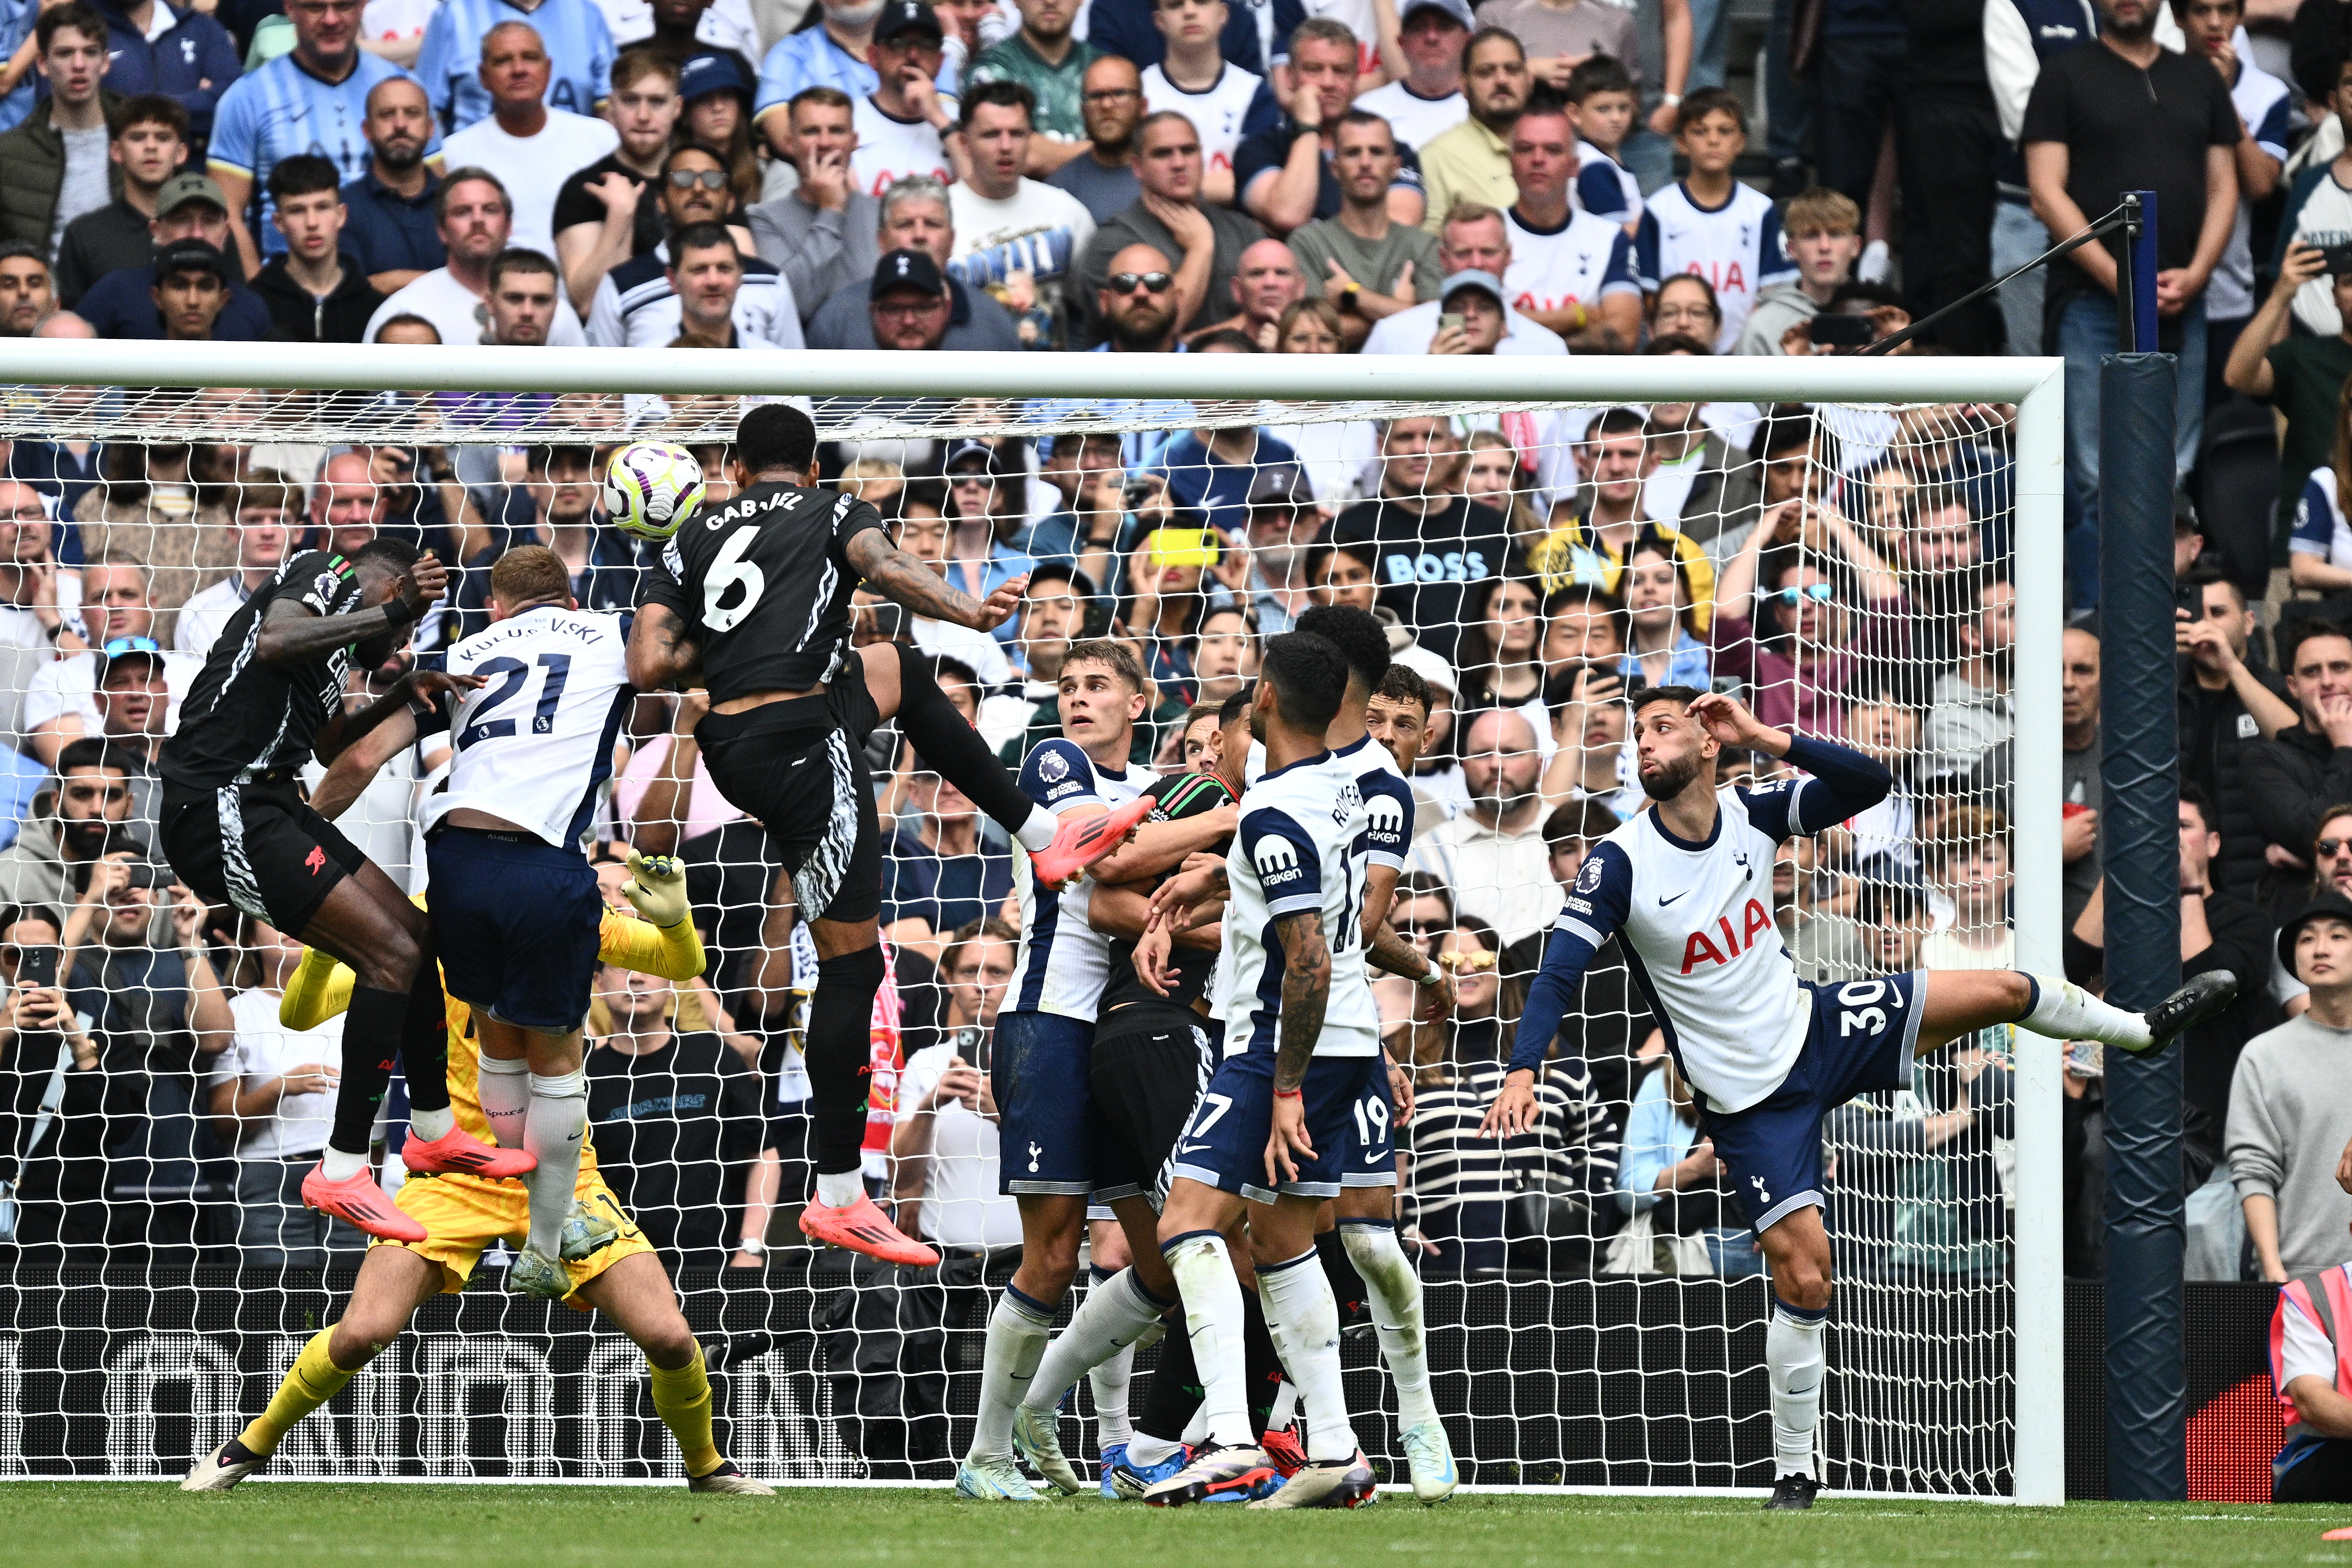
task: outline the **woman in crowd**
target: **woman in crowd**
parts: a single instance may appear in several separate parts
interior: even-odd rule
[[[1246,604],[1235,601],[1214,607],[1202,615],[1190,654],[1195,683],[1194,701],[1201,705],[1223,704],[1258,672],[1259,652],[1255,618]]]
[[[950,448],[942,465],[945,481],[943,514],[950,528],[944,558],[947,580],[963,591],[982,599],[1010,579],[1030,572],[1035,562],[1008,542],[1025,522],[1025,477],[1016,456],[977,439],[963,439]],[[1000,643],[1010,643],[1017,628],[1017,616],[999,625],[993,635]]]
[[[1533,583],[1519,578],[1496,578],[1473,601],[1473,617],[1457,643],[1458,669],[1462,685],[1458,708],[1465,716],[1487,708],[1515,708],[1522,711],[1539,738],[1548,738],[1552,724],[1544,699],[1545,672],[1539,651],[1544,627],[1538,591]]]
[[[678,129],[681,140],[712,150],[727,171],[738,214],[763,199],[764,174],[753,145],[751,123],[751,86],[731,55],[712,49],[688,57],[681,80],[686,94]],[[739,245],[748,232],[737,223]],[[756,246],[746,245],[745,254],[756,255]]]
[[[1334,509],[1358,498],[1357,477],[1363,454],[1352,449],[1362,441],[1362,426],[1341,421],[1323,420],[1291,423],[1269,423],[1261,427],[1265,435],[1288,445],[1295,452],[1317,504]],[[1340,318],[1334,305],[1318,295],[1292,302],[1277,319],[1276,352],[1300,354],[1337,354],[1343,351]],[[1276,412],[1279,405],[1270,405],[1269,413]]]
[[[1524,977],[1500,973],[1501,943],[1492,927],[1474,915],[1462,915],[1437,941],[1435,958],[1455,979],[1457,1005],[1450,1021],[1414,1031],[1417,1087],[1413,1119],[1398,1133],[1411,1161],[1410,1213],[1427,1249],[1423,1272],[1457,1276],[1497,1272],[1513,1262],[1557,1272],[1583,1271],[1597,1234],[1614,1226],[1597,1222],[1596,1201],[1615,1185],[1616,1137],[1580,1059],[1562,1058],[1549,1062],[1536,1091],[1541,1118],[1535,1131],[1499,1142],[1479,1135],[1486,1107],[1499,1092],[1525,991]]]
[[[1648,325],[1653,340],[1674,335],[1686,336],[1705,346],[1715,342],[1721,330],[1722,314],[1714,287],[1705,277],[1694,272],[1675,273],[1662,279],[1652,299]]]
[[[1627,566],[1620,583],[1630,636],[1620,671],[1629,680],[1653,686],[1676,685],[1708,689],[1709,650],[1693,632],[1695,613],[1685,570],[1672,545],[1647,527],[1628,552]]]
[[[1508,438],[1497,430],[1478,430],[1468,436],[1466,458],[1458,487],[1473,504],[1485,506],[1507,515],[1515,547],[1523,551],[1548,531],[1548,526],[1532,504],[1529,478],[1520,465],[1517,452]]]

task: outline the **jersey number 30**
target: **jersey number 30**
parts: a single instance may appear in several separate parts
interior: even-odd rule
[[[746,525],[729,535],[704,576],[703,625],[711,632],[729,632],[749,615],[761,600],[766,585],[763,571],[757,564],[743,558],[759,532],[759,525]],[[739,587],[741,594],[730,604],[722,602]]]
[[[475,673],[498,682],[474,708],[472,719],[456,737],[455,747],[461,751],[485,739],[516,735],[518,719],[514,716],[493,718],[487,716],[514,696],[530,679],[533,666],[513,657],[499,657],[485,662]],[[543,653],[535,664],[546,673],[530,724],[530,734],[545,735],[551,732],[557,710],[568,678],[572,655]]]

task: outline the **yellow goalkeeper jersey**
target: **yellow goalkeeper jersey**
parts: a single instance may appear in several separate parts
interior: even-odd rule
[[[683,982],[702,974],[706,964],[704,949],[690,920],[667,929],[606,908],[600,922],[600,958],[604,962]],[[308,950],[289,981],[280,1005],[280,1023],[289,1030],[309,1030],[346,1010],[355,984],[354,973],[340,961],[315,948]],[[483,1143],[497,1143],[480,1106],[478,1085],[479,1055],[469,1006],[444,992],[448,1046],[446,1081],[457,1124]],[[582,1170],[594,1169],[593,1139],[583,1139]]]

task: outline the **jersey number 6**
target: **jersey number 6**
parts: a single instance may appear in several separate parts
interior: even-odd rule
[[[759,532],[759,525],[748,525],[738,528],[726,539],[704,575],[703,625],[709,631],[722,632],[731,630],[749,615],[762,596],[766,584],[761,568],[743,557]],[[721,605],[731,589],[740,586],[741,597],[730,605]]]

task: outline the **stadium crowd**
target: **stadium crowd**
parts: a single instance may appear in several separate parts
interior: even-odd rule
[[[2179,353],[2182,963],[2262,978],[2188,1042],[2191,1277],[2288,1279],[2341,1261],[2352,1110],[2332,1057],[2352,1002],[2352,41],[2329,0],[1775,4],[1759,90],[1732,91],[1725,0],[293,0],[264,5],[0,1],[0,338],[825,350],[1711,356],[1853,352],[1928,319],[2142,187],[2160,192],[2162,345]],[[1579,413],[1283,423],[828,444],[827,480],[880,507],[898,545],[975,595],[1027,572],[1022,612],[993,637],[870,603],[859,638],[910,641],[1008,762],[1059,730],[1056,677],[1074,641],[1121,639],[1150,677],[1135,760],[1187,768],[1271,637],[1316,603],[1372,609],[1419,692],[1401,736],[1419,803],[1394,925],[1456,981],[1453,1018],[1416,1023],[1410,983],[1381,981],[1391,1049],[1418,1078],[1402,1163],[1407,1235],[1426,1274],[1754,1274],[1757,1245],[1624,961],[1604,950],[1545,1072],[1540,1129],[1502,1144],[1478,1137],[1547,930],[1590,847],[1644,804],[1625,746],[1626,698],[1644,685],[1740,690],[1764,723],[1850,742],[1895,770],[1894,797],[1772,866],[1776,921],[1808,978],[2011,964],[2011,409],[1662,404]],[[370,687],[488,622],[487,565],[516,542],[551,545],[591,610],[637,602],[639,550],[603,512],[600,445],[500,445],[432,432],[509,410],[425,399],[412,444],[91,439],[91,393],[15,405],[0,484],[1,1152],[19,1269],[203,1261],[310,1268],[362,1239],[301,1207],[296,1186],[330,1125],[341,1030],[278,1027],[294,940],[189,895],[157,850],[154,751],[221,625],[296,550],[398,536],[459,565],[453,594]],[[625,845],[685,858],[712,972],[683,985],[604,969],[586,1065],[600,1165],[675,1266],[761,1268],[805,1179],[796,1033],[817,959],[772,853],[698,761],[693,695],[637,700],[598,858],[616,905]],[[998,1184],[988,1040],[1013,962],[1012,847],[886,728],[872,751],[891,841],[883,895],[892,978],[877,1014],[868,1178],[944,1256],[940,1289],[1020,1234]],[[1857,1102],[1832,1122],[1849,1275],[1996,1277],[2007,1265],[2011,1043],[2000,1030],[1918,1061],[1909,1092]],[[2101,970],[2095,362],[2116,344],[2113,258],[2094,245],[1932,322],[1901,353],[2062,353],[2069,384],[2064,875],[2069,975]],[[343,825],[394,878],[423,886],[417,803],[448,758],[446,735],[383,758]],[[2068,1266],[2097,1272],[2105,1145],[2096,1049],[2067,1059]],[[146,410],[216,434],[255,393],[148,393]],[[1035,405],[1033,423],[1152,409]],[[700,446],[714,506],[728,495],[720,447]]]

